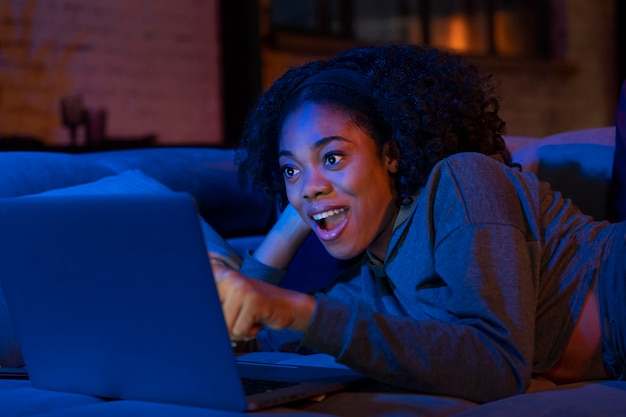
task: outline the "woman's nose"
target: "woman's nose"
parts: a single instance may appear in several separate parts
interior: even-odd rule
[[[330,183],[326,176],[321,173],[317,170],[314,170],[307,173],[304,178],[302,190],[302,197],[306,200],[312,200],[322,195],[328,194],[332,188]]]

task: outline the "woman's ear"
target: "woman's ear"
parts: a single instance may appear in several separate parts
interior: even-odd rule
[[[389,141],[383,145],[383,157],[388,170],[392,174],[396,174],[399,169],[399,164],[400,154],[397,142],[393,141]]]

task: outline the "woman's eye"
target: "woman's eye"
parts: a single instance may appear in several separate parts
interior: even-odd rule
[[[343,156],[338,154],[330,154],[325,157],[325,165],[329,166],[333,166],[338,164],[343,158]]]
[[[296,175],[298,174],[299,170],[291,166],[287,166],[282,168],[283,176],[286,178],[292,178]]]

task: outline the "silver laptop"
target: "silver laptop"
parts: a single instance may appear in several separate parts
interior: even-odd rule
[[[30,196],[0,200],[0,263],[3,268],[0,279],[16,329],[30,379],[34,387],[87,394],[106,398],[154,401],[237,411],[260,409],[341,389],[364,378],[348,368],[260,364],[238,362],[229,340],[193,198],[183,192],[154,194]],[[274,380],[275,389],[247,395],[241,378],[248,380]]]

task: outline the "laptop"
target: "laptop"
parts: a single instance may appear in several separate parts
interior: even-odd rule
[[[360,374],[341,366],[306,366],[238,361],[228,336],[193,197],[184,193],[156,193],[152,194],[62,195],[30,196],[0,200],[0,263],[3,268],[0,279],[23,353],[29,378],[37,388],[86,394],[105,398],[153,401],[236,411],[257,410],[342,389],[364,379]],[[247,395],[242,380],[274,380],[280,388]]]

